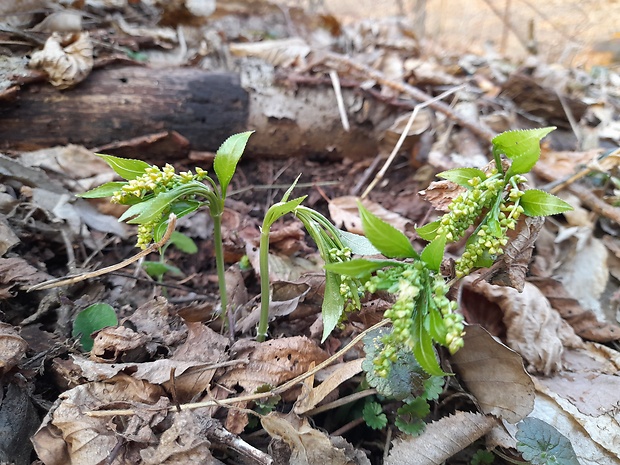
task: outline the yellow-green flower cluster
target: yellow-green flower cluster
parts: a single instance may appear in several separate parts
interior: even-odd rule
[[[455,272],[457,278],[461,278],[467,275],[473,269],[480,258],[486,253],[493,257],[503,254],[503,247],[505,247],[509,239],[506,236],[507,226],[501,227],[499,238],[493,235],[488,225],[483,225],[472,239],[469,240],[462,255],[455,263]]]
[[[386,290],[397,295],[394,304],[385,312],[384,316],[392,321],[393,327],[392,332],[383,338],[384,345],[383,349],[373,362],[378,376],[387,376],[392,365],[396,360],[399,346],[414,349],[420,331],[428,332],[428,328],[418,328],[419,321],[427,321],[431,312],[439,312],[442,318],[440,331],[442,336],[433,338],[439,343],[445,346],[454,354],[463,344],[463,316],[455,313],[456,303],[449,300],[446,296],[449,288],[441,276],[432,274],[428,268],[420,261],[413,263],[378,271],[376,275],[370,278],[366,284],[366,289],[373,293],[379,290]],[[424,312],[423,319],[416,318],[416,312]]]
[[[362,286],[359,280],[348,276],[340,275],[341,283],[339,287],[339,293],[343,298],[345,303],[343,315],[349,312],[357,310],[361,307],[360,299],[363,294],[361,290],[360,290]],[[346,246],[341,248],[333,248],[329,250],[329,256],[328,260],[332,263],[334,263],[350,261],[352,257],[352,250]]]
[[[194,181],[201,181],[207,177],[207,172],[200,168],[196,168],[196,175],[189,171],[176,174],[173,165],[167,164],[161,169],[154,165],[146,168],[144,174],[126,182],[121,189],[113,194],[111,199],[112,203],[127,204],[135,203],[135,198],[142,199],[152,194],[156,195],[171,189],[179,185]]]
[[[439,226],[436,232],[438,236],[445,236],[448,242],[453,242],[459,240],[465,232],[475,221],[480,215],[484,208],[488,208],[492,203],[498,194],[504,187],[504,180],[500,177],[491,176],[483,181],[478,177],[474,177],[468,181],[473,188],[458,195],[448,206],[449,212],[441,217]]]

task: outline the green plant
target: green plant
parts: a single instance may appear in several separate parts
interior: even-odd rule
[[[94,341],[90,334],[105,327],[118,325],[118,320],[115,311],[108,303],[96,303],[79,312],[74,321],[72,332],[72,337],[76,338],[80,337],[80,343],[84,351],[91,351]]]
[[[518,430],[516,434],[517,444],[517,450],[521,453],[523,458],[534,465],[580,465],[570,441],[552,426],[542,420],[531,417],[527,417],[518,426]]]
[[[470,465],[491,465],[495,459],[495,455],[491,452],[487,450],[483,449],[478,449],[474,454],[470,462]]]
[[[207,205],[214,224],[214,244],[222,313],[226,313],[227,305],[224,259],[221,231],[221,220],[228,187],[252,131],[232,135],[218,148],[213,166],[220,187],[210,178],[205,170],[196,167],[196,174],[189,171],[176,174],[174,167],[168,164],[161,169],[140,160],[126,159],[108,155],[100,155],[125,182],[110,182],[82,194],[83,198],[95,198],[112,197],[113,202],[130,206],[118,220],[138,225],[138,233],[137,246],[144,249],[153,241],[161,239],[167,227],[169,214],[174,213],[178,218],[195,211],[203,205]]]
[[[372,358],[374,370],[380,377],[388,377],[398,359],[398,350],[404,346],[411,350],[420,366],[431,375],[445,376],[437,359],[433,343],[444,346],[453,354],[463,345],[463,329],[462,316],[454,312],[457,304],[446,297],[450,287],[440,272],[446,244],[460,240],[473,227],[462,255],[456,262],[456,278],[462,278],[476,268],[491,266],[503,252],[509,240],[508,231],[515,230],[522,214],[529,216],[544,216],[560,213],[571,209],[570,205],[555,196],[539,190],[524,190],[524,176],[534,166],[540,155],[540,140],[555,128],[545,128],[533,130],[505,132],[492,140],[495,165],[487,172],[474,168],[463,168],[442,172],[439,176],[460,186],[461,191],[449,204],[447,213],[438,220],[417,229],[418,236],[430,242],[419,255],[405,235],[369,212],[360,203],[359,210],[366,237],[388,260],[356,258],[343,263],[329,263],[325,268],[329,271],[360,280],[370,294],[382,290],[394,295],[395,303],[384,314],[392,321],[393,331],[382,336],[383,345],[380,352]],[[505,168],[502,155],[507,158]]]
[[[177,231],[173,231],[168,242],[161,247],[160,254],[160,259],[156,261],[151,261],[145,260],[142,265],[148,275],[161,282],[165,274],[169,273],[175,276],[182,276],[181,269],[166,262],[165,257],[165,253],[169,246],[173,245],[183,252],[189,254],[195,254],[198,250],[197,246],[191,238]]]

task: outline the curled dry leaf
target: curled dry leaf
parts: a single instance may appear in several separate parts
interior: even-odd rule
[[[247,365],[231,368],[215,381],[231,390],[236,387],[244,390],[239,394],[252,394],[261,386],[266,385],[277,386],[289,380],[306,372],[313,363],[317,364],[327,359],[327,354],[312,340],[302,336],[277,339],[262,343],[246,340],[242,340],[233,345],[231,351],[237,359],[248,359]],[[231,432],[240,433],[247,423],[247,416],[235,410],[229,410],[226,426]],[[288,393],[283,395],[285,400],[295,400],[296,394]]]
[[[511,423],[516,423],[526,417],[531,411],[534,405],[534,386],[531,378],[525,371],[522,358],[515,352],[496,340],[484,329],[478,325],[466,326],[466,332],[464,338],[465,346],[450,358],[452,366],[456,371],[465,384],[467,388],[476,398],[482,411],[487,414],[492,414]]]
[[[472,285],[470,277],[465,283],[470,290],[498,305],[503,314],[503,321],[507,329],[506,338],[508,346],[518,352],[529,364],[528,369],[535,372],[549,375],[561,368],[561,356],[564,345],[575,347],[581,346],[582,342],[572,329],[551,306],[549,302],[535,285],[525,282],[524,290],[520,293],[511,287],[496,286],[483,282]]]
[[[602,322],[598,320],[594,312],[584,309],[577,300],[571,297],[564,284],[553,278],[537,278],[532,280],[532,284],[536,285],[543,294],[549,301],[551,305],[571,326],[574,330],[576,334],[585,339],[597,342],[609,342],[620,339],[620,328],[617,324]]]
[[[306,418],[301,419],[292,413],[285,415],[273,412],[261,418],[262,427],[273,437],[284,441],[291,449],[290,465],[351,465],[358,464],[363,465],[370,464],[367,458],[354,455],[350,445],[344,449],[335,446],[326,434],[311,427]]]
[[[52,277],[46,273],[40,271],[29,264],[23,259],[18,257],[0,258],[0,299],[7,299],[13,296],[11,291],[14,286],[20,285],[25,287],[29,287],[35,284],[51,279]]]
[[[353,196],[343,196],[331,200],[328,206],[331,218],[334,223],[337,227],[343,227],[348,231],[352,233],[363,235],[362,223],[358,211],[358,198]],[[367,199],[360,201],[366,209],[384,221],[390,224],[400,231],[405,231],[411,223],[411,221],[396,213],[390,211],[384,208],[380,205]]]
[[[186,337],[186,332],[185,327],[181,318],[171,313],[171,307],[168,302],[164,297],[157,297],[151,301],[148,301],[136,309],[136,311],[128,318],[135,327],[138,332],[148,335],[150,339],[156,343],[162,343],[168,346],[172,346],[177,344]]]
[[[473,443],[488,432],[497,424],[497,420],[492,417],[470,412],[457,412],[456,414],[446,417],[427,425],[425,433],[421,436],[404,439],[397,439],[392,442],[392,448],[388,457],[384,465],[400,465],[405,464],[428,465],[440,465],[461,450]]]
[[[48,74],[49,82],[60,89],[67,89],[77,84],[85,79],[91,72],[93,65],[93,46],[88,33],[71,34],[68,45],[64,45],[60,35],[54,33],[46,42],[43,50],[33,53],[29,65],[32,68],[44,70]]]
[[[6,373],[14,367],[18,363],[25,353],[28,346],[26,342],[19,334],[16,328],[9,324],[0,322],[0,376]]]
[[[141,428],[155,428],[164,418],[168,403],[161,388],[125,375],[120,375],[106,382],[91,383],[78,386],[61,394],[55,407],[50,410],[39,429],[31,439],[39,458],[47,465],[64,465],[68,464],[93,465],[105,462],[118,444],[119,434],[128,433],[135,435]],[[92,417],[84,414],[85,411],[100,409],[107,406],[133,408],[137,413],[129,431],[125,430],[130,424],[113,424],[109,418]],[[152,438],[148,431],[142,431],[139,436]],[[138,448],[145,447],[139,443]]]
[[[149,340],[147,335],[138,333],[130,328],[123,326],[117,326],[115,327],[106,327],[97,332],[90,355],[91,359],[102,362],[133,361],[142,359],[146,354],[144,347]]]
[[[348,380],[362,371],[362,363],[365,358],[361,358],[348,362],[342,363],[320,384],[316,387],[312,388],[305,396],[300,396],[293,409],[296,414],[302,414],[314,408],[330,393],[335,389],[337,389],[339,385]]]
[[[437,211],[448,212],[448,206],[457,196],[466,191],[466,189],[453,182],[446,180],[439,181],[434,181],[424,190],[419,192],[420,197],[421,196],[433,206]]]

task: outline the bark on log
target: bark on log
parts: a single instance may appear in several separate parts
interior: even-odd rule
[[[251,154],[279,156],[322,154],[327,158],[340,158],[346,155],[358,158],[376,154],[379,135],[394,119],[384,104],[367,100],[349,89],[344,91],[344,100],[352,125],[351,131],[347,132],[342,128],[335,98],[330,87],[285,88],[274,83],[273,68],[262,63],[254,63],[242,70],[241,74],[209,72],[192,68],[154,69],[139,67],[108,68],[94,71],[85,82],[71,90],[59,91],[46,84],[33,85],[22,89],[15,101],[0,103],[0,149],[24,151],[71,143],[91,148],[164,131],[176,131],[189,140],[192,150],[214,152],[229,135],[248,129],[256,130],[248,148]]]

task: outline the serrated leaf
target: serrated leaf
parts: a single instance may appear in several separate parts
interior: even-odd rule
[[[169,242],[176,247],[181,251],[188,254],[194,254],[198,252],[198,248],[196,244],[193,239],[186,235],[177,231],[173,231],[171,236]]]
[[[404,433],[416,436],[422,433],[425,427],[425,423],[423,420],[430,412],[430,407],[427,401],[420,397],[418,397],[398,408],[397,413],[397,417],[394,424]]]
[[[487,177],[485,172],[479,169],[475,168],[458,168],[456,169],[448,170],[437,174],[437,178],[438,177],[448,180],[468,189],[472,189],[472,187],[468,181],[475,177],[479,177],[483,182]]]
[[[431,337],[435,341],[441,345],[445,346],[446,342],[447,330],[442,316],[440,312],[435,308],[430,308],[428,316],[428,330]]]
[[[112,196],[115,192],[119,191],[126,182],[109,182],[102,185],[80,194],[76,194],[77,197],[86,198],[103,198]]]
[[[363,236],[346,231],[338,230],[338,234],[340,238],[344,245],[350,248],[353,254],[360,255],[376,255],[380,253],[365,236]]]
[[[433,241],[437,236],[437,231],[440,226],[440,221],[435,221],[416,229],[416,233],[420,236],[419,237],[427,241]]]
[[[422,369],[411,351],[404,347],[398,347],[397,352],[397,359],[392,365],[387,378],[377,375],[374,361],[384,347],[382,339],[392,330],[383,327],[368,334],[364,339],[364,349],[366,356],[361,368],[366,372],[366,377],[369,385],[375,388],[380,395],[398,400],[419,396],[424,392],[424,383],[429,375]]]
[[[323,330],[322,341],[323,343],[339,322],[344,310],[344,299],[340,292],[341,277],[333,272],[326,272],[324,298],[322,306]]]
[[[507,173],[507,177],[517,174],[523,174],[529,172],[538,160],[540,155],[540,140],[555,129],[555,127],[546,127],[537,129],[508,131],[498,135],[492,141],[494,153],[502,153],[513,162],[512,163]]]
[[[114,310],[108,303],[96,303],[79,312],[74,321],[72,332],[72,337],[80,337],[80,342],[84,351],[91,351],[94,341],[90,335],[94,332],[109,326],[114,326],[118,324],[118,320]]]
[[[437,359],[431,336],[425,328],[423,322],[423,317],[422,312],[418,311],[415,316],[415,324],[414,328],[415,334],[415,344],[413,350],[416,359],[420,365],[428,374],[438,376],[445,376],[446,374],[441,368]]]
[[[154,278],[159,278],[168,273],[178,277],[183,276],[182,271],[177,267],[163,262],[155,261],[143,261],[143,267],[147,274]]]
[[[569,440],[552,426],[542,420],[532,417],[526,417],[518,426],[518,430],[516,434],[517,444],[517,449],[522,455],[524,459],[535,465],[579,465],[579,461]]]
[[[401,232],[392,226],[371,213],[358,201],[358,206],[364,232],[369,241],[385,256],[391,258],[418,258],[418,255],[413,248],[408,238]]]
[[[387,416],[383,413],[381,405],[377,402],[373,401],[367,401],[364,406],[362,412],[363,418],[367,425],[371,428],[376,430],[384,428],[388,423]]]
[[[421,253],[420,256],[421,260],[428,266],[428,268],[434,271],[439,272],[443,258],[446,244],[446,237],[442,235],[438,237],[428,244]]]
[[[438,399],[443,390],[445,383],[445,377],[432,376],[424,381],[424,392],[421,397],[431,401]]]
[[[353,259],[349,261],[343,262],[328,263],[323,267],[327,270],[342,275],[360,279],[375,271],[385,267],[398,265],[401,263],[387,260],[357,259]]]
[[[132,180],[144,174],[146,169],[152,166],[141,160],[120,158],[115,156],[102,154],[95,154],[104,159],[115,172],[124,179],[128,180]]]
[[[225,197],[228,186],[234,175],[239,160],[243,154],[248,140],[254,131],[249,131],[237,134],[231,136],[223,142],[217,152],[213,163],[213,167],[221,187],[222,196]]]
[[[523,195],[520,199],[520,205],[523,207],[525,215],[534,217],[537,216],[546,216],[553,215],[573,210],[572,206],[558,197],[544,191],[535,189],[525,190]]]

